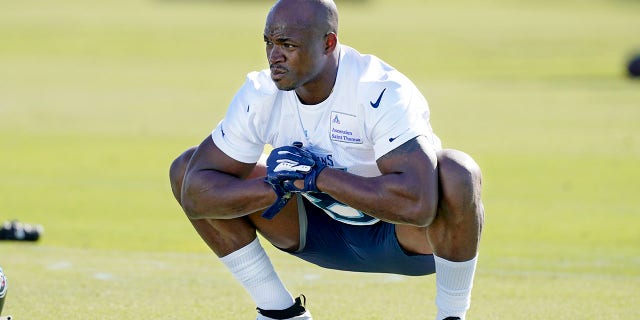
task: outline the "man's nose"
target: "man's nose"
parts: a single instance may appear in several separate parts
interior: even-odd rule
[[[273,46],[267,50],[267,53],[269,64],[277,63],[282,61],[283,57],[282,53],[278,46],[275,45]]]

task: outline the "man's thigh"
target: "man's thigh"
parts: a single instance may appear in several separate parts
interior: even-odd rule
[[[428,240],[427,235],[427,227],[420,227],[408,225],[395,225],[395,229],[397,237],[401,247],[407,252],[415,254],[432,254],[433,252]]]

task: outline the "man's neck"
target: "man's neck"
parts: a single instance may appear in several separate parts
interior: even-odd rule
[[[336,83],[339,65],[339,50],[335,50],[334,54],[329,59],[327,62],[327,66],[315,80],[295,89],[296,94],[302,103],[308,105],[314,105],[325,101],[331,94]]]

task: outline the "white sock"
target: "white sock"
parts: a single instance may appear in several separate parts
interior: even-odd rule
[[[226,256],[219,258],[223,263],[232,273],[250,295],[258,307],[265,310],[282,310],[294,305],[294,300],[276,273],[270,260],[257,238],[243,248],[237,250]]]
[[[447,317],[458,317],[463,320],[465,319],[466,311],[470,308],[471,293],[477,260],[477,256],[468,261],[462,262],[454,262],[443,259],[434,255],[436,271],[436,280],[437,292],[435,301],[438,309],[436,320],[441,320]]]

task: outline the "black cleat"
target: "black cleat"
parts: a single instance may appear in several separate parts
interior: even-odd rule
[[[256,308],[259,314],[257,320],[267,319],[282,320],[289,319],[294,320],[312,320],[311,313],[305,308],[306,302],[306,298],[304,295],[300,295],[300,297],[296,298],[294,305],[286,309],[282,310],[265,310],[258,308]]]

